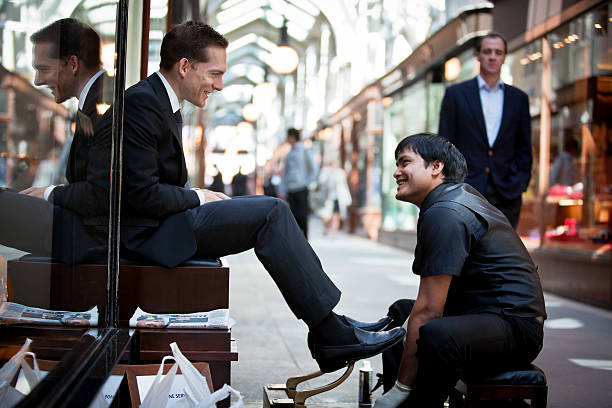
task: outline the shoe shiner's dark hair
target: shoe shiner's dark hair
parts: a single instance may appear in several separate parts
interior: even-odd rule
[[[407,149],[419,154],[423,159],[426,166],[437,160],[444,163],[443,174],[445,182],[459,183],[463,182],[467,174],[467,165],[464,157],[454,145],[444,137],[431,133],[419,133],[407,137],[400,141],[395,150],[395,158],[397,159],[400,153]]]

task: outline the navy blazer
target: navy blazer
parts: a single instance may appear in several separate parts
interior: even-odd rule
[[[109,144],[100,128],[103,116],[97,111],[97,104],[112,102],[113,80],[104,74],[96,79],[92,85],[84,102],[82,111],[77,113],[77,122],[67,162],[66,173],[67,184],[56,186],[49,197],[49,201],[56,205],[70,210],[82,216],[87,224],[96,217],[106,215],[108,211],[108,196],[105,187],[97,187],[96,183],[92,183],[92,178],[108,178],[108,164],[110,160],[110,151]],[[93,156],[102,164],[90,166],[90,160]]]
[[[478,86],[477,78],[447,87],[440,111],[439,134],[449,139],[461,152],[465,157],[468,165],[468,174],[465,181],[481,193],[484,194],[490,172],[493,184],[501,196],[509,200],[516,199],[527,189],[531,175],[532,159],[531,136],[531,122],[528,98],[526,94],[517,88],[504,83],[503,113],[499,131],[493,146],[489,146]]]
[[[197,249],[195,237],[185,212],[189,209],[197,207],[200,203],[197,193],[184,187],[187,180],[187,170],[178,128],[166,90],[159,76],[155,73],[131,87],[125,92],[125,105],[123,143],[122,211],[121,226],[122,243],[124,247],[162,265],[171,267],[191,257]]]

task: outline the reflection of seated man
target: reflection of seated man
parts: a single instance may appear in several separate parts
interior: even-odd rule
[[[176,26],[164,36],[161,47],[160,70],[128,89],[125,94],[122,229],[122,243],[126,248],[163,265],[172,267],[195,255],[202,257],[218,257],[242,252],[253,248],[258,258],[274,280],[295,316],[307,324],[312,334],[310,344],[314,356],[322,369],[328,371],[338,369],[352,361],[379,353],[399,340],[403,333],[402,329],[379,333],[362,330],[361,324],[334,313],[333,309],[340,299],[340,291],[324,272],[320,261],[304,237],[288,207],[282,200],[261,196],[242,196],[231,199],[223,194],[204,190],[192,190],[185,188],[188,174],[180,141],[180,102],[186,100],[199,107],[203,107],[210,94],[223,88],[222,77],[226,70],[226,56],[227,40],[211,27],[199,22],[187,22]]]
[[[395,363],[395,367],[385,366],[385,374],[398,375],[395,385],[376,402],[375,408],[402,407],[441,407],[461,371],[474,370],[479,373],[504,370],[530,363],[541,351],[543,336],[543,322],[546,315],[543,296],[537,269],[522,242],[504,215],[468,184],[463,183],[467,170],[465,159],[447,139],[431,134],[419,134],[404,138],[395,150],[397,168],[394,174],[398,186],[396,196],[397,200],[410,202],[420,207],[413,272],[421,277],[416,301],[402,300],[395,303],[390,310],[405,310],[398,323],[407,318],[407,332],[404,346],[399,345],[383,354],[383,359]]]
[[[0,191],[0,223],[3,227],[0,237],[0,243],[29,252],[53,256],[67,262],[79,261],[85,254],[88,248],[104,245],[107,235],[102,231],[94,233],[94,227],[85,227],[81,216],[103,215],[108,204],[103,192],[98,192],[87,180],[87,167],[90,156],[110,159],[109,148],[98,143],[93,130],[101,117],[96,106],[105,100],[104,83],[106,76],[101,68],[100,38],[93,29],[73,19],[61,19],[47,26],[32,35],[31,39],[34,44],[34,67],[36,71],[35,84],[48,86],[59,104],[75,96],[79,100],[75,131],[66,171],[67,185],[33,187],[26,189],[19,195],[9,191]],[[99,170],[108,173],[108,168]]]

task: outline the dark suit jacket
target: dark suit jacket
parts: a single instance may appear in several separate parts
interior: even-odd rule
[[[103,118],[97,113],[96,105],[101,102],[109,102],[109,94],[112,95],[112,81],[103,75],[96,80],[88,92],[83,109],[79,114],[67,164],[66,177],[69,183],[55,188],[50,197],[52,205],[34,197],[18,194],[13,196],[3,195],[2,210],[10,214],[17,214],[15,229],[8,229],[12,237],[6,241],[16,248],[48,255],[67,263],[80,263],[99,255],[106,257],[105,249],[108,238],[107,228],[108,222],[108,187],[110,156],[110,139],[98,130]],[[52,236],[49,240],[45,226],[52,226]],[[15,230],[26,230],[28,234],[14,234]],[[27,221],[18,222],[19,218],[27,217]],[[110,118],[112,124],[112,112],[106,112]],[[0,237],[3,242],[6,237]]]
[[[83,109],[77,113],[77,118],[75,132],[70,149],[66,170],[67,184],[54,188],[49,199],[54,204],[72,211],[84,217],[105,216],[108,211],[108,200],[107,191],[96,187],[90,180],[93,175],[87,173],[93,169],[103,173],[95,176],[99,178],[108,178],[109,174],[110,152],[109,140],[104,141],[100,135],[96,138],[102,117],[98,112],[96,105],[103,103],[111,104],[112,100],[113,81],[103,73],[92,85],[84,102]],[[89,162],[94,157],[102,164],[90,169]],[[108,112],[110,117],[113,112]]]
[[[493,184],[501,195],[509,200],[519,197],[526,189],[530,180],[532,161],[531,138],[531,127],[528,98],[526,94],[517,88],[504,84],[503,114],[499,131],[493,146],[489,147],[477,80],[477,78],[447,87],[441,108],[438,134],[449,139],[461,152],[465,157],[468,165],[468,174],[465,181],[484,194],[490,173]]]
[[[184,187],[187,181],[187,171],[178,128],[165,87],[156,73],[127,89],[125,96],[123,169],[121,237],[124,247],[164,266],[173,266],[191,257],[197,249],[196,241],[185,211],[199,206],[199,199],[196,193]]]

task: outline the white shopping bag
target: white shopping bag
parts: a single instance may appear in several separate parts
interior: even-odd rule
[[[216,408],[216,402],[220,401],[232,395],[238,398],[237,402],[229,408],[243,408],[243,399],[240,393],[226,384],[220,389],[211,394],[206,379],[182,353],[175,342],[169,344],[175,360],[179,366],[187,386],[184,391],[186,397],[172,407],[177,408]]]
[[[42,378],[35,355],[28,350],[32,341],[28,337],[21,349],[8,361],[4,364],[0,370],[0,408],[9,408],[15,405],[40,382]],[[11,383],[19,371],[21,368],[24,380],[20,389],[14,388]],[[33,368],[25,360],[25,355],[30,355],[33,360]]]
[[[185,393],[197,401],[200,401],[209,396],[211,393],[208,387],[207,380],[182,353],[175,342],[170,344],[174,359],[178,365],[184,378],[188,388]]]
[[[172,356],[165,356],[162,360],[156,376],[153,383],[140,406],[142,408],[166,408],[168,401],[168,396],[170,388],[178,370],[178,366],[176,362],[165,376],[163,374],[163,368],[166,360],[169,359],[175,360]]]
[[[211,394],[207,380],[200,372],[181,352],[176,343],[169,344],[173,355],[164,357],[153,382],[143,401],[140,406],[142,408],[216,408],[216,402],[220,401],[233,395],[239,400],[229,408],[244,408],[243,399],[240,393],[229,386],[225,384],[222,388]],[[185,397],[170,401],[169,398],[169,393],[176,377],[178,368],[180,368],[182,379],[184,383],[183,393]],[[163,372],[164,363],[168,359],[173,359],[175,363],[168,373],[164,377]]]
[[[26,352],[23,356],[20,366],[21,368],[21,372],[17,380],[15,388],[26,396],[30,391],[37,386],[40,381],[42,380],[43,376],[39,368],[37,360],[35,354],[31,352]],[[32,359],[32,367],[27,363],[26,356],[30,356]]]
[[[243,408],[244,406],[243,398],[241,394],[230,386],[225,383],[222,388],[216,391],[193,406],[195,408],[215,408],[217,402],[225,399],[232,395],[233,395],[238,399],[235,403],[230,406],[230,408]]]

